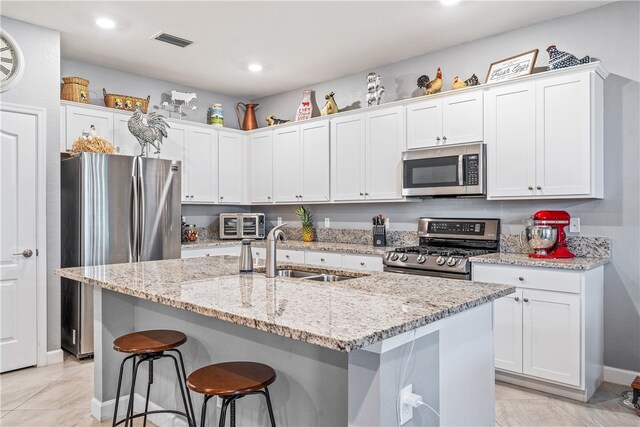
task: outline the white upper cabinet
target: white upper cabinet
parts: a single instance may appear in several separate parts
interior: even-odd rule
[[[137,156],[141,154],[142,148],[138,141],[131,133],[128,127],[128,122],[133,115],[129,113],[113,113],[114,131],[113,145],[119,149],[118,154],[133,156]]]
[[[218,134],[214,129],[193,128],[188,130],[188,136],[184,152],[183,175],[185,194],[183,194],[183,200],[187,202],[216,203],[218,199]]]
[[[289,126],[281,129],[274,130],[273,135],[273,189],[275,202],[295,202],[300,200],[300,131],[299,126]]]
[[[450,144],[462,143],[479,142],[483,140],[483,89],[472,89],[456,94],[449,94],[406,106],[407,122],[407,149],[411,149]]]
[[[251,198],[251,203],[269,203],[273,202],[273,132],[270,130],[252,133],[250,137],[250,154]]]
[[[112,112],[83,107],[79,107],[68,105],[66,108],[66,120],[65,129],[66,127],[65,143],[66,149],[70,149],[77,138],[81,136],[83,131],[89,131],[92,125],[95,127],[97,135],[105,139],[110,142],[114,142],[114,121]]]
[[[507,84],[488,89],[485,94],[485,138],[488,156],[488,199],[603,198],[603,176],[602,95],[603,79],[598,72],[582,71],[573,73],[567,72],[515,84]]]
[[[237,133],[220,130],[218,134],[218,142],[219,146],[218,157],[218,169],[219,173],[218,178],[218,202],[221,204],[241,204],[243,201],[242,195],[243,181],[243,136]]]
[[[174,160],[184,162],[184,151],[186,144],[188,130],[187,126],[179,124],[171,123],[167,131],[168,136],[165,138],[160,146],[160,154],[159,158],[169,160]],[[155,152],[155,148],[149,145],[149,157],[156,157]],[[184,178],[183,180],[183,186],[184,184]]]
[[[375,111],[366,114],[366,158],[365,167],[366,175],[365,198],[375,200],[402,199],[402,152],[404,148],[404,109],[399,106]]]
[[[338,201],[364,200],[365,189],[365,114],[354,114],[343,117],[331,118],[331,191],[332,199]]]
[[[300,188],[301,201],[308,202],[325,202],[330,200],[330,160],[329,125],[328,121],[317,121],[317,122],[306,124],[300,126],[300,135],[301,157],[300,163],[301,167],[300,175],[301,189]]]

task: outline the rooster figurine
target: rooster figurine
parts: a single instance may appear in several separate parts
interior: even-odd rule
[[[579,60],[575,55],[565,51],[559,51],[555,45],[551,45],[546,49],[549,55],[549,59],[548,70],[553,70],[558,69],[589,63],[590,61],[590,56],[586,56]]]
[[[147,150],[147,144],[153,146],[156,150],[155,154],[159,154],[163,138],[168,137],[167,128],[171,128],[166,122],[163,117],[154,112],[147,113],[146,124],[143,123],[143,116],[140,107],[136,107],[135,112],[129,120],[128,123],[128,128],[131,134],[135,136],[141,146],[141,155],[145,155]]]
[[[478,78],[474,73],[470,78],[464,81],[459,80],[459,76],[455,76],[454,81],[452,86],[452,90],[455,90],[470,86],[475,86],[479,84]]]
[[[442,73],[440,68],[438,68],[437,73],[436,79],[430,80],[428,76],[424,75],[419,77],[417,81],[417,86],[424,89],[427,95],[434,94],[440,92],[442,85]]]

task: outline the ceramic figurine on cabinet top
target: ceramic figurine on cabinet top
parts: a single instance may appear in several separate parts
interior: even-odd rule
[[[310,119],[312,115],[311,94],[312,90],[304,90],[303,94],[303,98],[298,108],[295,120],[296,122],[299,121]]]
[[[477,76],[474,73],[470,78],[464,81],[460,80],[459,76],[455,76],[454,81],[452,86],[452,90],[460,89],[465,87],[478,85],[479,83]]]
[[[339,110],[334,98],[335,93],[331,92],[326,95],[325,96],[326,103],[324,107],[322,108],[321,112],[321,116],[326,116],[328,115],[337,113]]]
[[[549,59],[548,70],[554,70],[558,69],[565,68],[577,65],[586,64],[590,62],[590,56],[586,56],[581,59],[579,59],[572,54],[567,52],[558,50],[555,45],[551,45],[546,49],[549,54]]]
[[[275,115],[271,115],[265,119],[267,123],[268,126],[272,126],[281,124],[289,122],[290,120],[279,119],[274,116]]]
[[[367,76],[367,95],[366,97],[368,106],[379,105],[381,97],[385,90],[384,86],[381,85],[381,77],[374,72],[370,72]]]
[[[418,78],[417,82],[417,86],[424,89],[427,95],[434,94],[440,92],[442,85],[442,73],[440,68],[438,68],[437,73],[436,79],[430,80],[427,75],[423,75]]]

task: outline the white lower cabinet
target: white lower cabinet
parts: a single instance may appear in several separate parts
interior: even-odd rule
[[[383,271],[383,267],[382,256],[353,255],[349,254],[345,254],[343,257],[343,267],[347,269],[361,270],[368,271]]]
[[[181,256],[183,259],[187,258],[191,258],[209,256],[218,256],[222,255],[239,256],[240,254],[240,245],[222,245],[222,246],[203,248],[183,248],[181,251]]]
[[[547,391],[554,392],[553,386],[540,386],[546,382],[562,386],[556,394],[588,401],[603,378],[603,266],[587,271],[481,264],[473,264],[473,281],[512,285],[517,287],[516,292],[494,301],[494,340],[495,366],[498,372],[504,372],[506,376],[497,376],[502,380]],[[579,392],[567,392],[564,387],[576,388]]]
[[[295,263],[299,263],[301,264],[305,262],[305,251],[294,250],[282,249],[278,249],[276,257],[278,261],[290,262]]]
[[[307,251],[305,254],[305,261],[307,264],[320,265],[330,267],[342,267],[342,254],[335,253],[329,252],[317,252]]]

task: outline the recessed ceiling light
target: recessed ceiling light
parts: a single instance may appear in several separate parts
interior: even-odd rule
[[[248,69],[253,72],[259,72],[263,70],[263,66],[259,64],[255,63],[248,65]]]
[[[450,6],[455,4],[459,2],[461,0],[440,0],[440,1],[443,5]]]
[[[95,22],[100,28],[107,29],[111,29],[115,28],[116,24],[113,20],[108,18],[102,17],[103,18],[98,18]]]

